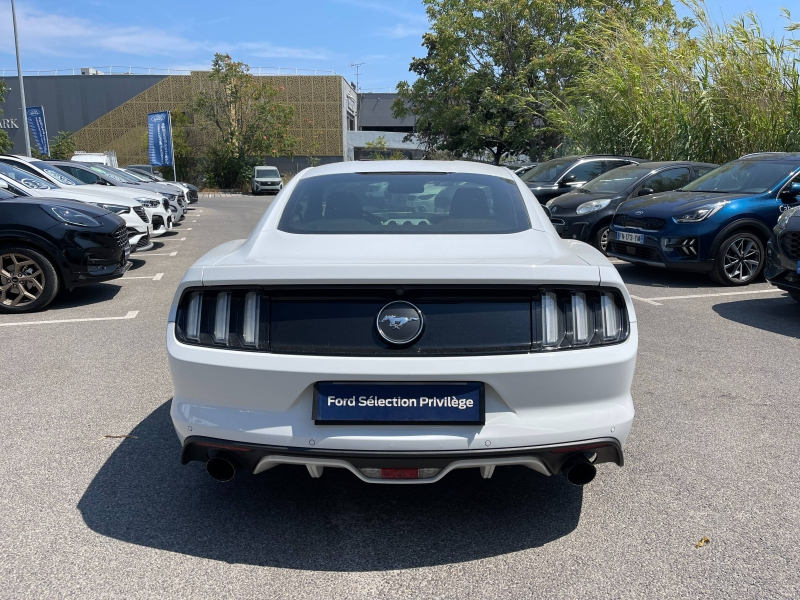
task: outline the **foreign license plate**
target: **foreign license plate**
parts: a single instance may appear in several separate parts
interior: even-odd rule
[[[640,244],[644,244],[644,238],[643,234],[637,234],[625,232],[617,232],[617,240],[619,241]]]
[[[484,384],[479,382],[440,383],[319,382],[315,386],[315,393],[312,416],[316,424],[390,424],[405,423],[428,424],[484,424]]]

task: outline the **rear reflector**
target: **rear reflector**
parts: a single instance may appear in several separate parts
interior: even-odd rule
[[[426,479],[434,477],[442,470],[437,468],[362,468],[360,470],[364,476],[373,479]]]
[[[580,446],[575,446],[564,448],[558,448],[550,450],[550,452],[555,453],[564,453],[580,451],[605,447],[609,446],[610,444],[601,443],[601,444],[586,445]]]

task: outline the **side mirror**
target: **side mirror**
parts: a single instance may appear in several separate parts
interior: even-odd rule
[[[5,181],[0,179],[0,189],[5,189],[5,190],[9,189],[8,183]]]
[[[800,196],[800,182],[792,182],[788,187],[783,190],[781,194],[781,198],[789,200],[789,203],[794,203],[798,201],[798,196]]]
[[[541,205],[544,212],[548,220],[551,219],[552,215],[551,211],[547,206],[543,205]]]
[[[637,195],[640,196],[644,196],[649,195],[654,193],[654,190],[651,188],[644,187],[642,188],[641,188]]]
[[[566,176],[560,180],[559,185],[560,187],[564,187],[576,181],[577,179],[576,175],[572,174]]]

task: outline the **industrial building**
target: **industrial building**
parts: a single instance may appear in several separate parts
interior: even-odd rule
[[[25,76],[26,105],[44,107],[48,132],[51,139],[60,131],[72,131],[79,151],[115,151],[120,165],[147,163],[147,114],[165,110],[182,111],[205,83],[204,71],[181,75],[103,74],[93,69],[83,69],[84,74]],[[314,156],[322,163],[367,158],[366,144],[382,136],[389,150],[401,150],[408,158],[419,158],[422,154],[416,143],[404,141],[404,137],[414,130],[414,118],[393,119],[390,108],[397,94],[357,93],[351,83],[339,75],[261,75],[280,91],[278,100],[295,107],[291,133],[299,141],[294,157],[281,157],[269,160],[283,171],[296,171],[308,165],[308,156]],[[17,78],[13,76],[0,77],[8,89],[1,108],[0,127],[6,130],[14,144],[13,153],[24,153],[23,119]],[[197,130],[193,141],[203,146],[202,133]]]

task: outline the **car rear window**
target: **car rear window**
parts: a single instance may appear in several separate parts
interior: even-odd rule
[[[301,234],[464,234],[513,233],[530,229],[528,214],[518,189],[513,181],[496,176],[464,173],[353,173],[314,176],[300,181],[294,189],[281,217],[278,228],[282,231]]]

